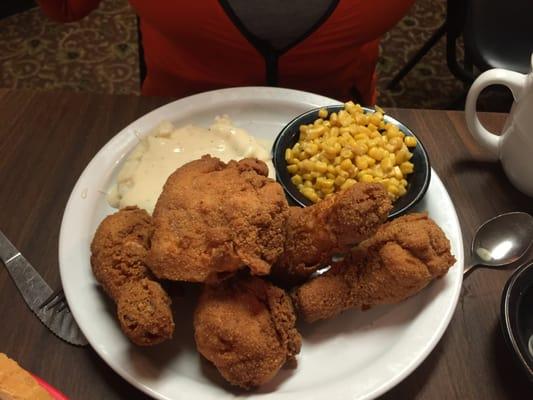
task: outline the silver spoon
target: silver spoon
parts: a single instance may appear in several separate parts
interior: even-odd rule
[[[479,266],[499,267],[513,263],[522,257],[530,247],[533,242],[533,217],[527,213],[521,212],[511,212],[499,215],[487,221],[478,228],[476,232],[472,243],[470,265],[464,269],[464,276],[466,276],[475,268]]]

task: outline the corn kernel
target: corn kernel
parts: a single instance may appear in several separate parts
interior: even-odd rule
[[[401,171],[400,167],[396,165],[396,166],[393,167],[393,176],[397,179],[402,179],[403,177],[403,173]]]
[[[404,163],[402,162],[408,161],[408,152],[407,150],[402,148],[395,153],[396,157],[396,163],[399,164]]]
[[[398,196],[402,196],[406,194],[407,192],[407,188],[406,190],[405,186],[399,186],[398,189]]]
[[[356,164],[357,168],[361,169],[365,169],[368,168],[368,162],[366,157],[362,156],[358,156],[357,158],[356,156]]]
[[[393,153],[395,151],[395,147],[389,143],[388,142],[382,146],[390,153]]]
[[[318,145],[317,145],[314,143],[308,143],[303,146],[304,151],[310,155],[314,155],[318,153]]]
[[[415,137],[413,136],[407,136],[404,138],[404,142],[407,147],[414,147],[417,145],[417,141]]]
[[[361,182],[370,183],[374,181],[374,177],[372,175],[368,174],[363,174],[362,176],[361,174],[360,180]]]
[[[332,179],[328,179],[323,177],[318,177],[316,180],[316,188],[322,189],[326,188],[330,188],[334,185],[334,181]]]
[[[288,165],[287,168],[288,172],[292,174],[296,174],[298,172],[299,168],[299,166],[295,164],[291,164],[293,165]]]
[[[337,186],[341,186],[346,180],[346,178],[342,176],[337,176],[334,181],[336,187]]]
[[[378,161],[381,161],[386,155],[384,150],[378,147],[373,147],[369,149],[368,154],[369,156]]]
[[[383,171],[386,172],[390,171],[393,167],[394,164],[391,158],[390,157],[386,157],[388,158],[384,158],[381,162],[380,165]]]
[[[308,158],[308,154],[303,151],[300,151],[297,158],[301,161],[302,160],[304,160]]]
[[[343,149],[342,149],[340,153],[341,157],[346,158],[344,159],[349,159],[353,158],[354,154],[353,153],[350,149],[345,148]]]
[[[350,171],[352,170],[354,166],[351,161],[350,159],[345,159],[340,163],[340,167],[344,170],[346,171]]]
[[[336,112],[332,112],[330,116],[330,121],[334,126],[338,126],[338,114]]]
[[[327,173],[328,169],[328,165],[324,162],[323,161],[319,161],[315,163],[315,167],[314,170],[322,174],[323,174]]]
[[[355,111],[356,105],[353,101],[350,100],[346,102],[345,103],[344,105],[346,109],[349,109]]]
[[[302,193],[305,197],[314,202],[318,201],[318,196],[314,189],[310,187],[305,187],[307,188],[302,189]]]
[[[321,118],[325,118],[323,119],[327,118],[328,114],[328,112],[325,108],[321,108],[318,113],[318,116]]]
[[[412,173],[414,169],[414,165],[411,162],[407,161],[400,164],[400,169],[401,171],[404,175]]]
[[[349,172],[344,170],[339,167],[341,166],[337,166],[336,170],[337,176],[341,176],[345,178],[347,178],[351,175],[350,174]]]
[[[287,160],[287,161],[291,159],[293,159],[293,153],[292,149],[288,148],[285,151],[285,160]]]
[[[388,192],[393,194],[398,195],[399,191],[399,186],[392,184],[388,184],[386,188]]]
[[[351,187],[357,183],[355,180],[351,179],[346,179],[346,181],[341,185],[340,189],[343,190],[347,189]]]
[[[293,184],[297,186],[303,183],[303,181],[302,176],[298,175],[294,175],[293,177],[292,175],[291,181]]]
[[[319,137],[325,132],[326,128],[323,126],[318,126],[312,128],[307,131],[307,137],[310,139],[315,139]]]
[[[357,155],[362,155],[366,154],[368,150],[368,146],[362,141],[358,141],[354,147],[353,145],[352,151]]]
[[[369,126],[367,126],[370,131],[377,131],[378,129],[377,125],[372,122],[367,125]]]

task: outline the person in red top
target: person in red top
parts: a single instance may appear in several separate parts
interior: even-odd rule
[[[228,87],[259,85],[279,86],[314,92],[341,100],[353,99],[367,105],[374,105],[376,97],[376,79],[375,72],[381,36],[402,18],[415,0],[205,0],[191,1],[157,0],[149,1],[129,0],[139,17],[147,73],[142,85],[142,94],[181,97],[204,91]],[[37,0],[46,15],[56,20],[66,22],[80,19],[97,7],[101,0]]]

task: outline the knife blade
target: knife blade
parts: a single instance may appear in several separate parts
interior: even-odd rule
[[[18,250],[0,230],[0,258],[6,267],[11,277],[27,305],[30,309],[46,327],[50,329],[55,335],[69,343],[80,346],[86,345],[87,341],[77,325],[68,307],[58,312],[54,308],[40,307],[52,295],[53,291],[41,276]]]

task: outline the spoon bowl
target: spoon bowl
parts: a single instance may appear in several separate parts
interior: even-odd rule
[[[512,212],[499,215],[487,221],[478,228],[475,234],[472,242],[471,255],[471,264],[463,270],[465,275],[474,268],[480,265],[492,267],[498,267],[508,265],[520,259],[528,250],[533,242],[533,218],[530,214],[522,212]]]

